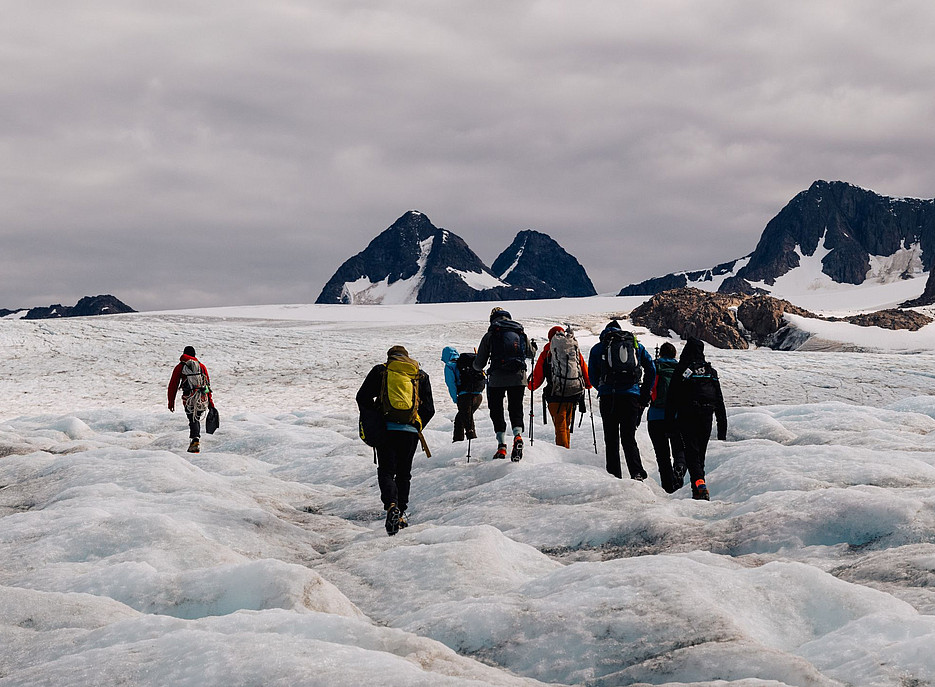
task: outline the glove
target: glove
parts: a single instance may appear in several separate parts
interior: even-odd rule
[[[586,407],[585,400],[583,395],[580,395],[578,401],[578,408],[579,410],[583,415],[586,411]]]
[[[174,405],[169,405],[168,408],[169,411],[174,413],[175,411]]]

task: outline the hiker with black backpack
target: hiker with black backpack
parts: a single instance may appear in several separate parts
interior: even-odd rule
[[[643,468],[635,434],[645,407],[649,405],[651,391],[655,378],[655,368],[651,356],[631,332],[622,330],[618,320],[613,320],[603,329],[598,342],[591,349],[588,362],[591,378],[597,380],[599,408],[603,423],[605,442],[606,470],[617,478],[622,478],[620,451],[622,445],[630,479],[643,481],[648,476]]]
[[[389,537],[408,526],[407,509],[409,501],[412,463],[416,448],[421,443],[424,453],[431,456],[421,431],[434,415],[435,411],[429,377],[409,355],[405,347],[396,345],[388,350],[386,363],[376,365],[370,371],[356,395],[356,399],[361,415],[362,438],[375,448],[378,480],[383,506],[386,512],[385,527]],[[371,424],[376,416],[378,427]]]
[[[528,387],[533,392],[545,382],[546,386],[543,395],[555,429],[555,444],[566,448],[570,448],[570,432],[575,409],[582,405],[586,390],[591,388],[588,370],[573,333],[560,326],[554,326],[549,331],[548,336],[549,340],[543,348],[535,365]]]
[[[513,438],[511,460],[517,462],[523,458],[523,441],[522,434],[525,430],[523,411],[523,403],[527,380],[526,358],[533,359],[535,352],[521,324],[512,320],[509,312],[500,307],[494,307],[490,314],[490,326],[479,343],[473,367],[482,372],[489,361],[487,395],[490,417],[493,423],[498,443],[493,459],[505,459],[507,446],[506,439],[507,428],[503,405],[505,397]]]
[[[675,345],[665,341],[659,349],[659,354],[654,361],[656,376],[651,395],[651,400],[647,413],[647,424],[649,435],[653,445],[662,488],[668,493],[673,493],[683,486],[683,477],[686,470],[684,450],[680,436],[677,432],[668,433],[665,418],[665,411],[668,395],[668,388],[677,364]]]
[[[693,500],[710,500],[705,474],[705,456],[713,425],[712,418],[716,418],[718,440],[725,440],[727,432],[727,415],[717,371],[704,358],[704,342],[694,337],[689,337],[673,373],[668,390],[665,412],[665,421],[669,434],[678,434],[684,446],[685,462],[682,468],[676,470],[675,477],[680,481],[684,475],[685,465],[689,473]]]
[[[175,412],[175,400],[181,387],[183,406],[189,423],[190,437],[190,444],[187,451],[191,453],[200,453],[201,419],[207,410],[215,408],[207,368],[196,357],[195,349],[191,346],[185,346],[180,361],[173,370],[168,387],[168,408],[170,412]]]
[[[473,365],[476,355],[471,352],[459,353],[454,347],[446,346],[442,352],[441,359],[445,366],[445,379],[449,394],[458,409],[454,422],[453,442],[463,441],[466,437],[469,441],[476,438],[474,414],[481,404],[483,391],[486,387],[486,380],[483,372],[474,369]]]

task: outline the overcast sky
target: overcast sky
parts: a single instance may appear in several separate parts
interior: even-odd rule
[[[81,296],[112,293],[139,310],[219,305],[312,302],[338,266],[411,208],[458,235],[489,265],[523,228],[547,232],[580,260],[601,293],[675,270],[707,267],[752,252],[765,225],[794,195],[818,179],[847,181],[892,196],[935,197],[935,4],[929,0],[638,1],[410,0],[83,0],[79,2],[0,0],[0,176],[0,308],[75,303]]]

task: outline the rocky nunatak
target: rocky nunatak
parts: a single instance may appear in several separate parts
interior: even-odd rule
[[[876,326],[891,329],[905,329],[916,330],[932,321],[929,317],[915,311],[893,309],[841,318],[823,318],[784,300],[765,295],[733,294],[714,293],[688,287],[658,293],[630,313],[630,320],[636,325],[645,327],[658,336],[669,336],[672,332],[683,338],[694,336],[718,348],[745,349],[752,344],[782,349],[789,338],[789,326],[783,317],[788,314],[833,321],[844,321],[861,326]]]

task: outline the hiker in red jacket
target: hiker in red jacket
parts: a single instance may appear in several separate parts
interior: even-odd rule
[[[190,445],[187,452],[198,453],[200,449],[201,419],[208,408],[214,407],[207,368],[195,357],[195,349],[191,346],[186,346],[178,364],[174,368],[168,387],[168,408],[170,412],[175,412],[175,402],[178,390],[182,388],[182,402],[189,422],[190,432]]]

